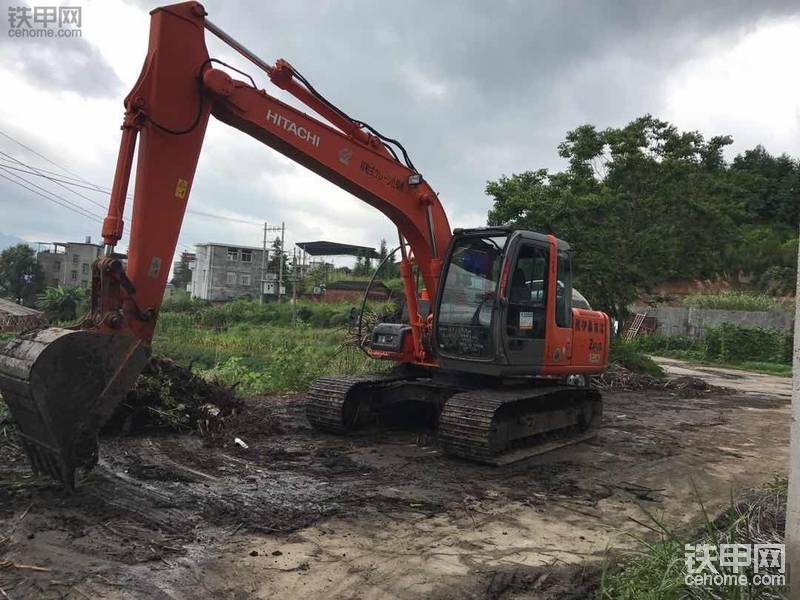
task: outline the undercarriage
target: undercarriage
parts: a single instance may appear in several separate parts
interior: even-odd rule
[[[542,379],[505,380],[496,378],[441,374],[401,368],[390,373],[342,377],[322,377],[315,382],[308,394],[307,416],[312,426],[319,430],[339,434],[347,434],[373,426],[398,426],[409,425],[437,430],[439,445],[449,454],[482,463],[500,465],[514,462],[592,437],[602,415],[602,399],[600,393],[592,388],[566,386]]]

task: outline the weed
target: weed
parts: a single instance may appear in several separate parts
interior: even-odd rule
[[[664,376],[664,371],[654,360],[645,354],[635,345],[626,341],[620,337],[612,339],[610,357],[610,362],[621,365],[627,369],[638,373],[642,373],[660,378]]]
[[[781,304],[769,295],[746,292],[729,291],[716,294],[699,294],[686,297],[683,302],[684,306],[709,309],[763,311],[773,310],[781,308]]]
[[[721,544],[774,544],[783,542],[787,486],[786,479],[777,478],[760,489],[745,495],[737,501],[731,496],[730,506],[712,520],[696,490],[697,501],[703,520],[700,529],[683,532],[668,527],[662,520],[642,507],[647,520],[642,523],[658,539],[652,542],[634,535],[639,547],[635,554],[619,567],[604,569],[598,596],[601,600],[676,600],[680,599],[735,600],[775,599],[784,597],[785,588],[766,585],[730,585],[731,579],[702,586],[686,585],[686,545],[707,544],[717,548]],[[732,567],[715,561],[714,566],[722,576],[745,575],[748,581],[752,581],[753,571],[752,565],[741,568],[738,572]]]

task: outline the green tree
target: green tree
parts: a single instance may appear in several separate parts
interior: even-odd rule
[[[371,259],[369,257],[362,255],[356,256],[356,261],[353,269],[352,274],[356,276],[367,276],[372,274],[373,270]]]
[[[191,281],[192,273],[189,267],[190,257],[190,253],[184,251],[181,255],[180,259],[176,264],[174,269],[173,276],[170,282],[176,289],[185,290],[187,286]]]
[[[742,204],[750,217],[761,223],[777,224],[795,228],[800,221],[800,163],[785,154],[777,157],[770,155],[765,148],[759,145],[734,159],[731,167],[737,198]]]
[[[387,280],[399,277],[399,267],[397,262],[395,262],[395,256],[394,256],[386,262],[381,271],[380,275],[381,279]],[[386,240],[382,238],[380,243],[378,264],[388,256],[389,252]]]
[[[486,192],[494,199],[489,215],[489,225],[506,223],[554,234],[570,242],[575,250],[576,284],[597,307],[620,319],[625,318],[629,304],[641,293],[666,280],[713,277],[728,270],[742,238],[741,226],[747,222],[747,209],[736,190],[736,184],[722,152],[733,141],[727,135],[706,139],[698,132],[681,132],[673,125],[647,115],[624,126],[600,131],[588,124],[569,131],[557,149],[568,165],[562,172],[530,171],[488,182]]]
[[[287,255],[283,251],[280,237],[276,237],[273,241],[270,249],[267,268],[270,273],[279,274],[281,261],[283,264],[283,270],[284,278],[290,271],[290,267]]]
[[[74,321],[84,307],[88,296],[85,289],[77,287],[58,287],[47,287],[43,293],[39,295],[37,302],[37,307],[42,310],[50,321],[61,322]]]
[[[6,248],[0,255],[0,293],[6,297],[12,298],[17,303],[30,305],[34,303],[36,296],[42,289],[44,280],[44,273],[37,261],[33,249],[25,243]]]

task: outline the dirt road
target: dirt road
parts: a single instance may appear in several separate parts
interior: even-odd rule
[[[731,488],[755,487],[787,469],[789,400],[778,394],[714,393],[691,399],[662,390],[657,392],[607,393],[602,427],[594,440],[504,468],[482,467],[441,455],[431,435],[401,430],[346,438],[317,434],[304,422],[302,394],[250,399],[247,412],[231,428],[221,444],[210,446],[191,434],[104,439],[100,465],[71,496],[28,475],[27,465],[12,440],[0,433],[0,597],[223,598],[446,598],[583,597],[608,548],[625,549],[631,542],[625,531],[643,530],[635,521],[647,520],[641,506],[677,525],[698,518],[695,486],[708,506],[721,507],[729,501]],[[232,444],[237,435],[247,443],[247,449]]]
[[[705,365],[699,365],[676,359],[659,357],[652,357],[671,376],[687,376],[700,377],[712,385],[730,388],[734,390],[755,394],[767,394],[780,397],[791,398],[792,392],[792,378],[766,374],[746,372],[741,370]]]

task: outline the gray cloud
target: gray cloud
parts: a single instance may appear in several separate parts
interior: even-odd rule
[[[587,121],[601,126],[621,124],[649,111],[657,114],[663,105],[663,81],[669,71],[694,56],[713,40],[737,36],[762,21],[800,13],[797,2],[575,2],[547,1],[465,2],[347,2],[297,3],[286,0],[267,3],[206,3],[210,18],[268,61],[284,56],[337,105],[403,142],[449,207],[485,213],[484,182],[500,173],[559,164],[555,148],[567,130]],[[441,97],[426,96],[409,79],[410,70],[446,90]]]
[[[119,97],[125,88],[123,84],[96,46],[81,38],[56,39],[28,39],[0,36],[0,51],[5,59],[17,65],[18,71],[31,83],[43,89],[61,90],[74,92],[86,97]]]
[[[587,122],[600,126],[621,125],[647,112],[658,115],[666,108],[664,81],[683,64],[723,42],[730,43],[765,21],[800,16],[797,0],[765,2],[733,1],[563,1],[551,0],[374,2],[369,0],[237,2],[206,1],[208,17],[267,61],[285,57],[334,103],[403,143],[453,216],[477,215],[478,221],[460,224],[479,225],[489,206],[483,191],[486,180],[525,169],[560,166],[555,147],[568,129]],[[253,142],[240,142],[223,151],[205,150],[199,174],[193,193],[193,205],[206,211],[217,207],[274,221],[286,220],[295,238],[326,237],[318,225],[303,222],[302,208],[254,186],[250,173],[286,174],[287,165]],[[121,99],[134,81],[120,82],[96,48],[67,39],[57,46],[1,40],[0,53],[14,52],[25,76],[46,87]],[[375,232],[361,214],[352,222],[353,242],[376,242],[381,235],[393,240],[391,223]],[[221,234],[213,222],[187,220],[189,240],[219,239]],[[235,65],[253,74],[268,91],[275,92],[255,66],[228,52]],[[208,34],[210,54],[222,56],[226,49]],[[138,7],[150,9],[155,3],[132,1]]]

